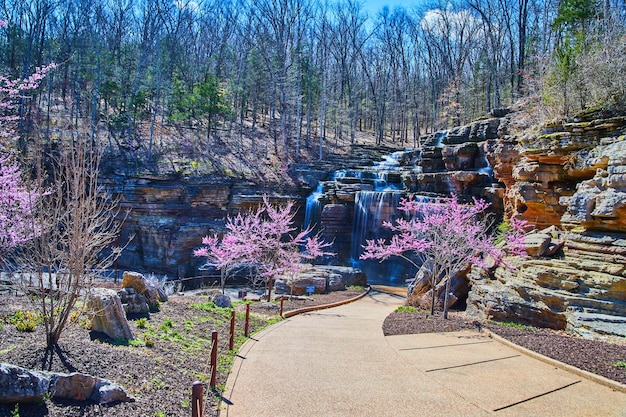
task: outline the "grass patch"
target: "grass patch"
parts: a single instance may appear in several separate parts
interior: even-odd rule
[[[496,324],[504,327],[508,327],[515,328],[523,330],[532,330],[533,328],[532,326],[524,325],[519,323],[513,322],[508,322],[490,321],[494,324]]]
[[[401,313],[405,312],[414,313],[418,311],[416,307],[403,305],[396,308],[395,313]]]
[[[626,369],[626,361],[621,360],[616,362],[612,365],[615,367],[623,368]]]

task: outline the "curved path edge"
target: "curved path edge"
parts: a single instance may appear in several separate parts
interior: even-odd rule
[[[541,354],[514,343],[486,329],[487,336],[526,355],[534,358],[543,362],[562,369],[600,384],[620,392],[626,393],[626,385],[602,376],[589,372]]]
[[[372,287],[370,285],[364,293],[352,298],[332,303],[314,306],[306,307],[294,310],[291,310],[283,313],[282,317],[287,318],[292,317],[296,315],[308,312],[320,310],[329,308],[336,307],[356,301],[364,297],[371,291]]]

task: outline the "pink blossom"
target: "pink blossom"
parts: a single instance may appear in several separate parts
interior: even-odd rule
[[[437,201],[425,203],[412,199],[405,199],[401,201],[399,209],[407,214],[406,220],[401,218],[392,223],[388,222],[384,225],[395,233],[389,241],[383,239],[367,241],[361,259],[375,259],[386,260],[393,256],[402,258],[412,263],[417,267],[427,262],[434,266],[431,276],[431,289],[437,285],[441,277],[449,286],[449,278],[472,263],[482,265],[486,256],[499,261],[502,257],[502,250],[494,245],[494,237],[488,234],[484,211],[490,206],[486,201],[474,199],[472,206],[460,204],[454,196]],[[522,227],[519,223],[512,223],[514,231],[511,248],[519,249],[519,239],[516,232]]]
[[[271,204],[268,197],[264,196],[262,205],[255,210],[244,215],[240,213],[226,221],[225,232],[222,236],[214,235],[203,237],[204,247],[194,251],[194,256],[206,257],[208,263],[220,269],[222,273],[222,287],[227,278],[235,269],[243,265],[255,267],[271,288],[273,277],[284,274],[293,275],[302,268],[302,262],[331,254],[325,250],[329,245],[316,236],[310,236],[310,229],[298,232],[294,225],[295,211],[293,201],[279,207]]]

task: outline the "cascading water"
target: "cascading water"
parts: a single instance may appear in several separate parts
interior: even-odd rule
[[[483,156],[481,163],[480,161],[480,165],[481,167],[476,171],[480,174],[485,175],[487,176],[490,183],[493,182],[493,169],[490,164],[486,156]]]
[[[392,222],[399,216],[404,215],[397,208],[400,201],[404,196],[404,192],[392,191],[361,191],[356,194],[352,236],[351,260],[352,266],[359,268],[367,274],[369,283],[402,286],[411,275],[412,266],[403,262],[396,260],[380,262],[376,260],[360,260],[363,251],[363,247],[369,239],[390,238],[392,234],[390,230],[384,226],[384,222]]]
[[[320,199],[323,193],[323,184],[319,183],[315,191],[311,195],[307,197],[306,203],[306,207],[304,224],[304,228],[311,230],[311,234],[316,234],[319,230],[319,224],[321,219],[321,215],[322,205]]]
[[[361,269],[368,275],[369,282],[391,285],[404,285],[409,273],[410,265],[405,265],[400,261],[396,260],[380,263],[375,260],[363,261],[359,259],[367,239],[374,239],[391,236],[391,231],[383,226],[383,222],[388,221],[392,222],[398,216],[403,214],[396,209],[404,194],[401,173],[402,165],[401,158],[409,152],[419,151],[399,151],[385,156],[383,160],[367,168],[336,171],[330,181],[321,182],[315,191],[307,198],[305,218],[305,227],[311,227],[314,233],[319,231],[318,227],[322,222],[322,208],[330,199],[325,192],[332,189],[354,195],[354,211],[352,221],[352,231],[346,230],[345,241],[350,233],[349,245],[350,249],[349,257],[352,265]],[[336,236],[334,240],[342,240],[342,236]],[[343,251],[345,260],[347,260],[347,253]]]

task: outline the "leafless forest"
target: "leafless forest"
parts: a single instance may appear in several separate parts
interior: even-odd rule
[[[375,15],[367,15],[360,1],[262,0],[5,0],[0,3],[0,16],[8,25],[0,29],[0,62],[7,77],[25,77],[38,67],[53,62],[58,65],[36,92],[20,103],[22,149],[34,140],[49,145],[81,136],[110,151],[141,162],[154,161],[174,151],[195,159],[212,154],[222,140],[253,140],[249,149],[271,153],[279,165],[310,158],[323,158],[326,147],[339,140],[352,145],[366,132],[378,144],[418,147],[420,135],[516,106],[527,111],[530,123],[577,112],[593,106],[617,107],[624,102],[626,4],[618,0],[470,0],[436,1],[414,8],[383,8]],[[263,129],[264,135],[253,137],[255,129]]]

